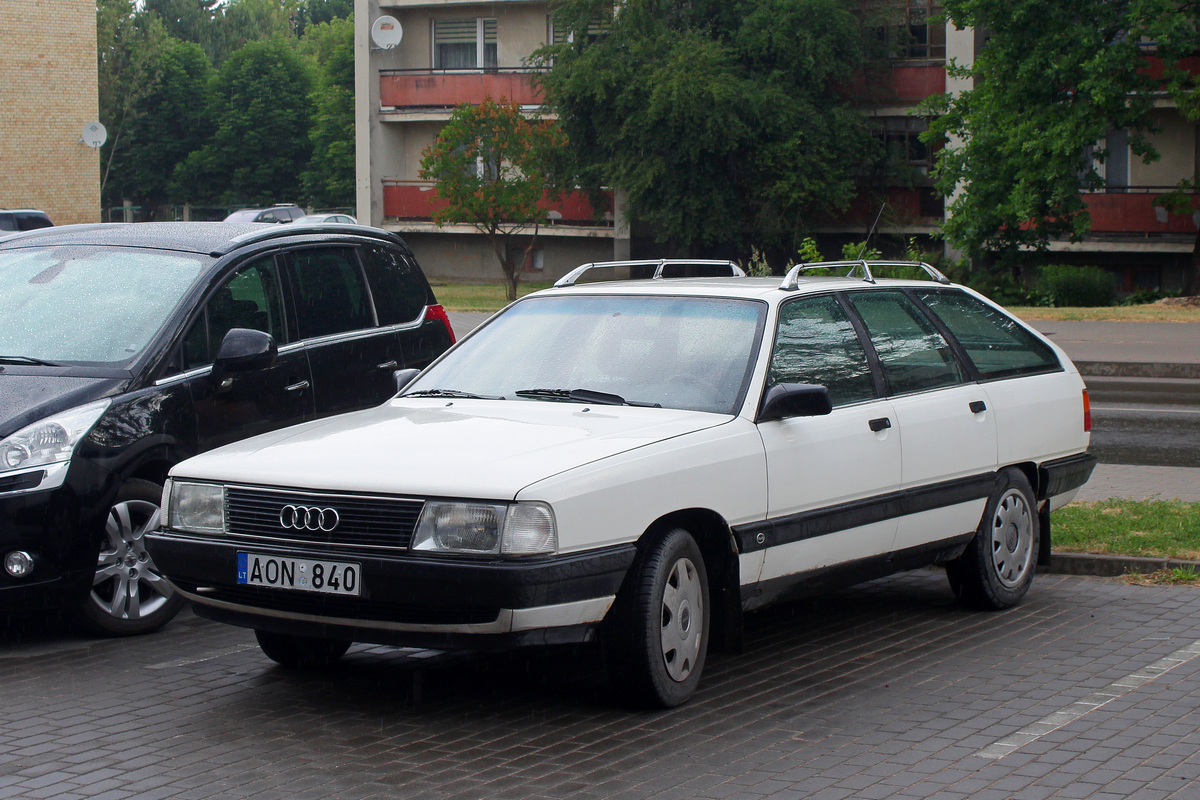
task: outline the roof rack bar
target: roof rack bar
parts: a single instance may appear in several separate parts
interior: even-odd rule
[[[608,262],[592,262],[579,266],[555,282],[554,288],[574,286],[582,276],[590,270],[600,268],[641,267],[655,267],[652,279],[663,280],[665,271],[668,267],[694,265],[724,267],[729,268],[731,277],[745,277],[745,272],[732,261],[709,259],[653,259],[647,260],[612,261]]]
[[[781,284],[780,289],[784,291],[793,291],[798,288],[800,275],[806,271],[815,269],[848,268],[847,279],[859,274],[865,282],[874,284],[876,280],[872,268],[887,267],[918,267],[927,273],[933,281],[944,284],[952,283],[944,274],[925,262],[907,261],[855,260],[853,261],[842,261],[820,262],[797,265],[790,270]]]

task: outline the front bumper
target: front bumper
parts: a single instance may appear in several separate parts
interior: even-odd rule
[[[405,552],[360,551],[219,541],[159,530],[147,537],[147,547],[160,571],[194,604],[199,615],[240,626],[305,636],[421,647],[490,649],[521,645],[587,640],[607,612],[636,554],[633,544],[550,558],[522,559],[479,559],[415,556]],[[353,597],[236,584],[238,551],[294,558],[351,561],[361,565],[362,595]]]

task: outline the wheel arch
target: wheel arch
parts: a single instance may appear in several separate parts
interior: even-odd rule
[[[739,563],[736,540],[729,525],[721,514],[702,507],[674,511],[664,515],[653,522],[637,542],[639,557],[655,536],[676,528],[686,529],[697,542],[705,561],[712,612],[711,628],[712,646],[728,651],[739,652],[742,645],[742,616]]]

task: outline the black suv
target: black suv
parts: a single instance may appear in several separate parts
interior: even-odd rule
[[[112,634],[148,633],[169,621],[182,604],[143,549],[142,535],[157,526],[161,487],[171,465],[194,454],[252,434],[383,402],[396,392],[396,370],[424,366],[454,342],[449,321],[408,247],[398,238],[377,229],[342,224],[288,225],[168,222],[65,226],[0,237],[0,611],[72,606],[93,629]]]
[[[34,209],[0,209],[0,232],[9,231],[28,231],[53,226],[51,219],[45,212]]]
[[[305,211],[295,204],[277,204],[266,208],[245,208],[237,210],[225,217],[223,221],[228,222],[249,222],[290,223],[305,215]]]

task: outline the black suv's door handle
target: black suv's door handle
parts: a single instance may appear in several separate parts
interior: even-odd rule
[[[869,426],[872,431],[877,432],[891,428],[891,423],[890,418],[885,417],[869,420]]]
[[[285,391],[292,392],[297,392],[306,389],[310,386],[310,382],[307,380],[303,380],[285,387]]]
[[[975,414],[982,413],[987,410],[986,404],[982,401],[974,401],[969,404],[970,411]]]

